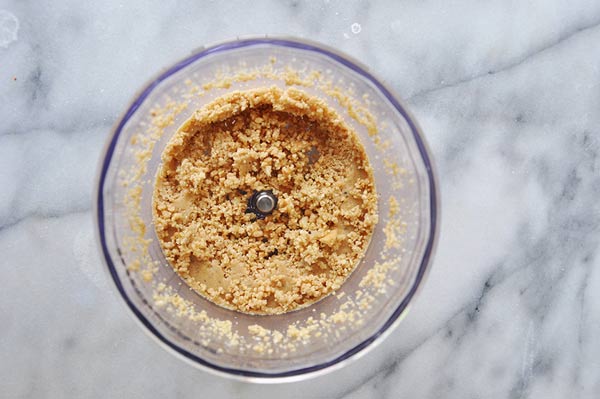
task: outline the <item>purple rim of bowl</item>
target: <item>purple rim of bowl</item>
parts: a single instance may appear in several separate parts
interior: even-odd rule
[[[372,344],[379,337],[390,328],[404,311],[415,294],[425,275],[431,260],[437,237],[438,220],[438,192],[432,163],[419,129],[409,114],[390,91],[364,68],[344,56],[315,44],[287,39],[271,38],[261,38],[243,39],[219,44],[202,50],[179,62],[153,80],[138,96],[118,123],[108,144],[101,164],[97,195],[96,214],[100,245],[111,276],[120,294],[129,308],[146,329],[167,347],[193,362],[222,373],[234,376],[263,379],[271,379],[286,378],[308,374],[327,369],[356,355]],[[118,139],[124,126],[146,98],[159,83],[190,64],[211,54],[221,53],[234,49],[265,44],[299,49],[314,52],[329,57],[370,81],[387,99],[406,120],[411,130],[427,172],[430,191],[430,233],[416,278],[408,293],[390,317],[378,331],[364,341],[332,360],[315,365],[284,372],[268,373],[222,367],[205,360],[172,342],[160,333],[131,300],[125,291],[117,272],[106,243],[104,219],[104,200],[103,191],[107,173]]]

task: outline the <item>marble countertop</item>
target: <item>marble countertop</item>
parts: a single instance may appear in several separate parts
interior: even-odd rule
[[[212,2],[130,1],[89,2],[62,0],[31,2],[4,0],[0,3],[0,261],[0,393],[7,398],[201,397],[452,398],[600,398],[600,118],[600,4],[599,0],[463,1],[300,1]],[[441,237],[432,271],[414,306],[399,328],[381,345],[350,366],[325,377],[294,384],[263,386],[234,382],[199,371],[165,352],[139,329],[108,282],[95,244],[91,211],[96,165],[105,139],[130,98],[153,74],[201,45],[245,34],[289,34],[321,41],[358,58],[402,94],[423,127],[439,169],[442,197]]]

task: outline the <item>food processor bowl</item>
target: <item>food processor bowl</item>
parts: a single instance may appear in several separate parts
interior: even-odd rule
[[[248,381],[275,382],[298,380],[333,370],[358,357],[389,333],[406,312],[425,276],[433,256],[439,223],[439,203],[435,172],[421,130],[400,100],[364,66],[337,51],[315,43],[296,39],[261,37],[235,40],[203,48],[159,74],[136,96],[112,132],[102,157],[98,180],[95,213],[99,245],[109,273],[121,298],[147,332],[165,347],[196,365],[220,374]],[[355,130],[365,148],[373,168],[378,199],[379,220],[364,258],[338,291],[307,307],[280,315],[260,316],[241,313],[218,306],[191,290],[165,259],[152,225],[152,193],[162,151],[179,126],[197,109],[228,92],[267,86],[294,87],[323,100]]]

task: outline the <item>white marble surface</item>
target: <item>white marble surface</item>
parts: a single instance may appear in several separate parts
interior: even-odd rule
[[[284,397],[363,398],[600,398],[600,34],[600,4],[598,0],[461,1],[447,0],[381,2],[301,1],[214,2],[134,1],[112,2],[0,0],[0,315],[0,392],[2,397],[106,398]],[[101,148],[113,123],[135,91],[154,73],[203,44],[242,35],[263,33],[297,35],[321,41],[361,59],[403,95],[423,126],[439,167],[443,201],[441,239],[432,271],[410,314],[390,338],[355,364],[325,377],[296,384],[260,386],[228,381],[197,370],[166,353],[141,332],[111,289],[95,246],[91,212],[95,170]]]

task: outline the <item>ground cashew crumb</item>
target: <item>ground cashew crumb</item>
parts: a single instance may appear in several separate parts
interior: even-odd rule
[[[164,150],[154,189],[153,208],[154,224],[163,252],[176,272],[197,292],[217,304],[230,309],[253,314],[279,314],[309,305],[337,290],[352,272],[364,254],[377,221],[377,199],[371,166],[356,133],[326,103],[295,88],[281,89],[272,87],[228,93],[198,110],[182,125]],[[277,207],[262,219],[252,212],[247,213],[248,201],[254,192],[270,189],[277,198]],[[261,337],[267,332],[252,325],[249,333]],[[288,329],[287,336],[302,339],[304,334]]]

